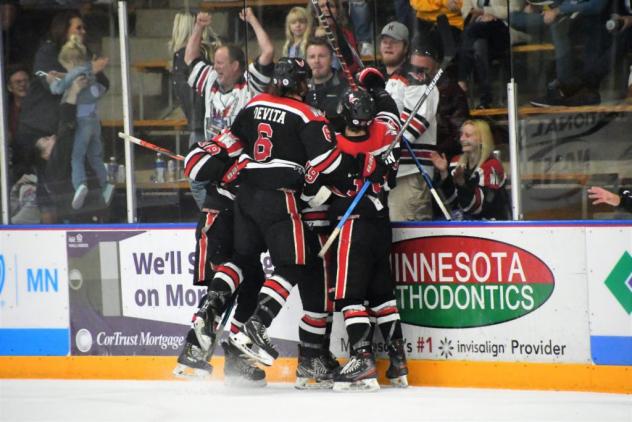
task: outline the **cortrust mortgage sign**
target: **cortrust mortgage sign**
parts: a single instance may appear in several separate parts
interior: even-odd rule
[[[408,239],[393,244],[391,259],[392,273],[396,283],[396,294],[402,322],[418,326],[442,328],[461,328],[487,326],[512,320],[532,312],[548,300],[554,290],[554,277],[548,266],[532,253],[507,243],[475,237],[459,236],[434,236]]]

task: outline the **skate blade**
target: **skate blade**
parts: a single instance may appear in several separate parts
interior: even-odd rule
[[[177,378],[189,380],[207,380],[211,378],[212,370],[208,371],[203,369],[191,368],[182,364],[178,364],[171,373]]]
[[[203,319],[199,317],[196,317],[193,323],[193,329],[202,350],[207,351],[209,350],[212,344],[213,340],[211,337],[205,334],[205,323]]]
[[[224,377],[224,383],[225,387],[230,388],[262,388],[267,386],[267,382],[266,379],[256,380],[251,380],[245,379],[241,377]]]
[[[332,389],[334,384],[333,380],[318,380],[311,378],[297,377],[295,384],[295,388],[299,390],[311,390]]]
[[[369,392],[378,391],[380,388],[379,384],[376,378],[370,378],[352,382],[334,382],[333,391],[338,392]]]
[[[396,378],[389,379],[390,383],[393,387],[400,388],[407,388],[409,384],[408,385],[407,375],[403,375]]]
[[[264,350],[260,349],[256,351],[251,348],[253,345],[251,341],[245,334],[239,332],[236,334],[231,334],[229,338],[232,344],[236,347],[249,358],[253,359],[258,362],[266,366],[271,366],[275,359]]]

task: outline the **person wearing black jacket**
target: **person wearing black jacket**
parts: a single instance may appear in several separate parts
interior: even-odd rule
[[[48,84],[67,70],[58,62],[58,55],[63,44],[69,40],[72,35],[77,35],[83,42],[86,32],[82,19],[76,11],[66,11],[58,14],[53,18],[50,29],[49,38],[41,45],[36,53],[33,67],[33,71],[38,77],[30,85],[27,95],[24,99],[18,127],[18,142],[49,135],[57,130],[59,120],[61,95],[53,95]],[[99,83],[107,89],[109,88],[109,81],[102,72],[107,64],[107,58],[97,58],[92,61],[92,69]]]
[[[42,223],[55,223],[58,215],[69,215],[71,200],[74,190],[71,181],[71,161],[76,123],[76,104],[78,93],[87,86],[88,80],[84,75],[75,79],[67,91],[63,101],[59,107],[59,126],[53,134],[37,138],[34,142],[30,153],[31,161],[34,165],[38,182],[37,196],[39,205],[42,212]]]

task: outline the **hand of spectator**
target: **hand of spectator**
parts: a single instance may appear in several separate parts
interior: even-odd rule
[[[59,72],[52,70],[50,71],[49,71],[46,77],[47,82],[49,85],[56,80],[58,80],[62,79],[65,75],[65,73]]]
[[[559,14],[560,13],[559,8],[550,8],[552,9],[545,10],[542,14],[544,22],[546,25],[550,25],[555,22]]]
[[[493,21],[497,19],[496,17],[490,14],[483,14],[477,18],[477,22],[489,22]]]
[[[461,187],[465,185],[464,167],[460,165],[456,167],[452,176],[454,182],[457,186]]]
[[[323,26],[319,26],[315,29],[314,36],[319,38],[326,37],[326,31]]]
[[[484,11],[482,9],[476,8],[472,8],[469,13],[470,14],[470,18],[472,21],[476,21],[478,17],[479,17],[484,14]]]
[[[620,30],[621,31],[623,31],[631,27],[632,27],[632,16],[621,16],[619,17],[623,22],[623,24]]]
[[[459,12],[461,8],[461,0],[448,0],[447,6],[450,11],[455,12]]]
[[[588,198],[594,201],[591,204],[596,205],[604,203],[615,207],[620,205],[621,201],[620,196],[607,190],[600,187],[591,187],[588,191]]]
[[[65,102],[71,104],[75,104],[76,102],[77,96],[80,91],[88,85],[88,80],[85,75],[81,75],[76,78],[68,89],[65,98]]]
[[[448,164],[446,156],[442,153],[440,154],[435,151],[431,151],[430,158],[434,166],[440,173],[442,180],[446,179],[447,177]]]
[[[248,23],[252,24],[252,21],[257,19],[253,12],[251,7],[246,7],[239,12],[239,15],[240,19]]]
[[[525,13],[536,13],[537,11],[537,10],[534,6],[529,3],[527,3],[524,8],[523,11]]]
[[[105,68],[109,62],[109,59],[106,57],[96,57],[91,61],[92,66],[92,70],[93,74],[96,74],[102,72]]]
[[[210,25],[212,20],[211,15],[205,12],[199,12],[196,17],[196,26],[203,28],[204,28]]]

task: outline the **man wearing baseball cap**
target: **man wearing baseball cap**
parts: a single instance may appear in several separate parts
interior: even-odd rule
[[[380,35],[380,48],[381,60],[384,67],[382,70],[387,79],[397,72],[403,73],[402,69],[406,61],[409,47],[409,31],[405,25],[397,21],[393,21],[384,26]]]

